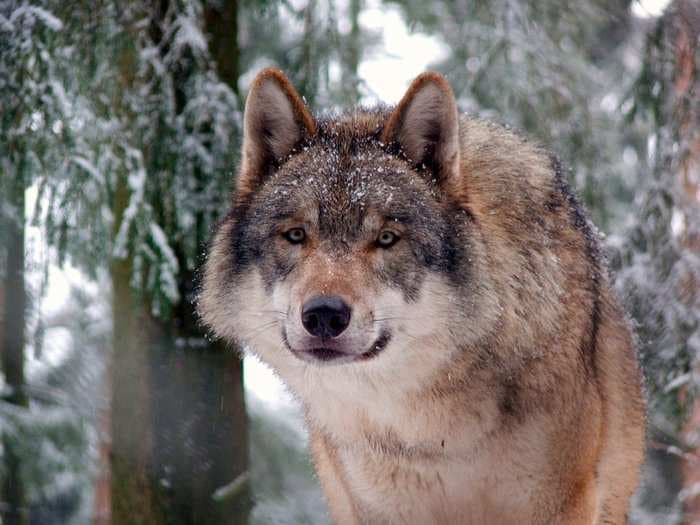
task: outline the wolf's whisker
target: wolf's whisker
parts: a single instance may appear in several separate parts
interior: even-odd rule
[[[281,311],[273,308],[271,309],[266,308],[271,302],[271,300],[268,301],[265,301],[265,303],[261,305],[256,305],[261,307],[260,308],[251,306],[252,307],[245,307],[241,308],[238,310],[239,312],[260,311]]]
[[[251,316],[258,316],[273,315],[281,319],[285,319],[288,317],[288,313],[278,310],[269,310],[247,309],[243,309],[238,311],[239,314],[243,314]]]
[[[276,318],[275,320],[264,323],[258,326],[241,337],[242,340],[248,340],[255,335],[256,335],[268,328],[275,326],[279,322]]]

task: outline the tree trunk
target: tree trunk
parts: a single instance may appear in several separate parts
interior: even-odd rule
[[[5,401],[20,407],[28,407],[28,401],[25,390],[24,363],[26,295],[24,274],[25,264],[25,243],[24,220],[25,194],[24,161],[20,160],[18,168],[15,173],[6,175],[14,178],[10,193],[10,213],[4,216],[6,247],[6,268],[3,285],[5,296],[4,329],[1,349],[3,373],[10,392]],[[23,525],[28,523],[28,517],[20,456],[17,444],[17,438],[3,433],[3,445],[6,477],[2,484],[2,500],[6,509],[1,521],[9,525]]]
[[[150,366],[150,357],[154,342],[159,340],[160,330],[148,311],[146,306],[131,287],[132,263],[130,257],[113,261],[110,268],[113,292],[112,308],[113,322],[113,347],[111,364],[112,378],[111,417],[111,515],[113,524],[152,524],[165,523],[159,496],[159,480],[153,462],[152,400]],[[121,173],[115,192],[114,214],[116,232],[121,223],[129,198],[126,176]]]
[[[249,460],[248,421],[244,396],[243,375],[243,364],[237,352],[220,342],[208,343],[206,351],[202,353],[201,372],[198,376],[207,414],[199,434],[203,442],[210,444],[212,456],[221,460],[210,469],[208,486],[217,488],[220,492],[224,486],[248,477]],[[239,0],[224,0],[218,12],[210,1],[205,18],[205,30],[210,36],[210,52],[215,59],[218,75],[239,96],[238,83],[240,72],[240,53],[238,38]],[[217,499],[218,523],[247,523],[252,502],[248,483],[242,483],[236,492]],[[199,225],[198,229],[199,245],[204,247],[210,233],[201,214],[197,219]],[[198,327],[196,331],[202,334],[195,311],[194,300],[186,303],[187,309],[186,318]],[[195,281],[193,274],[188,279],[188,289]],[[197,508],[204,504],[204,498],[197,498]],[[194,299],[195,289],[189,288],[189,297]]]
[[[167,495],[169,522],[187,525],[204,524],[241,524],[247,522],[250,505],[248,490],[246,485],[229,497],[219,497],[222,489],[247,472],[248,458],[247,419],[243,395],[241,362],[233,352],[219,344],[205,343],[202,334],[193,329],[181,332],[176,339],[180,344],[169,345],[165,338],[153,363],[154,377],[154,405],[159,408],[153,413],[157,433],[157,461],[168,484],[164,491]]]
[[[315,58],[314,41],[316,28],[316,24],[314,15],[316,10],[316,0],[309,0],[304,10],[304,36],[302,44],[302,59],[301,66],[302,72],[299,84],[299,90],[308,102],[312,107],[317,95],[317,85],[316,78],[317,66]]]
[[[91,524],[96,525],[108,525],[112,523],[111,510],[111,476],[110,461],[112,448],[111,443],[111,411],[110,402],[108,401],[99,410],[97,422],[98,426],[98,459],[97,472],[94,483],[94,497]],[[112,382],[111,366],[107,366],[103,376],[106,384],[102,386],[107,401],[111,399]]]
[[[153,524],[166,523],[157,473],[153,459],[153,446],[152,391],[150,361],[154,341],[158,341],[160,333],[159,326],[152,317],[147,300],[132,289],[133,257],[130,251],[122,258],[113,258],[110,263],[110,273],[112,288],[112,353],[108,368],[111,373],[110,421],[111,443],[109,476],[111,491],[110,495],[111,521],[115,524]],[[137,11],[143,5],[135,5],[135,11],[124,14],[125,32],[115,43],[115,59],[118,65],[120,89],[116,90],[111,110],[128,122],[132,117],[125,95],[134,87],[137,49],[134,45],[135,36],[142,30],[137,25],[140,15]],[[114,240],[122,224],[131,196],[126,170],[117,174],[113,196],[112,211],[114,219],[112,235]]]
[[[210,35],[209,46],[210,55],[215,61],[219,76],[238,96],[239,92],[238,87],[240,55],[238,45],[238,0],[226,0],[220,3],[208,2],[205,11],[205,31]]]
[[[345,67],[343,69],[343,88],[347,102],[351,104],[357,104],[360,98],[359,87],[359,78],[358,71],[361,55],[361,39],[359,21],[359,17],[362,7],[361,0],[350,0],[349,5],[350,31],[347,44],[345,51],[346,59]]]
[[[686,225],[681,233],[679,240],[683,250],[700,258],[700,230],[694,219],[700,206],[700,118],[698,99],[700,90],[700,4],[690,0],[679,0],[674,3],[662,22],[670,25],[673,45],[669,46],[669,63],[673,64],[671,120],[671,126],[676,137],[679,153],[671,162],[679,197],[677,205],[686,217]],[[686,454],[682,469],[684,487],[681,494],[685,513],[684,523],[689,525],[700,521],[700,438],[698,434],[700,421],[700,399],[695,399],[683,431],[685,443],[693,448],[693,453]],[[679,277],[678,299],[690,309],[699,304],[700,284],[697,279],[697,273],[685,268]]]
[[[247,522],[250,506],[250,499],[247,484],[225,498],[220,490],[247,473],[248,463],[247,418],[243,394],[242,364],[236,353],[220,344],[209,342],[198,322],[194,304],[196,275],[194,271],[188,269],[186,256],[176,244],[175,251],[180,264],[179,287],[182,302],[175,308],[171,321],[162,321],[163,337],[156,348],[151,365],[153,385],[153,417],[155,432],[155,459],[160,475],[166,482],[163,488],[169,522],[184,525],[209,524],[242,524]],[[237,39],[238,0],[228,0],[220,3],[209,3],[204,10],[204,28],[209,37],[210,52],[215,61],[219,77],[237,93],[239,49]],[[184,87],[190,74],[185,68],[174,73],[176,111],[181,112],[187,102]],[[209,233],[209,223],[201,212],[196,216],[198,245],[205,246]],[[167,0],[160,0],[154,16],[158,17],[167,12]],[[202,187],[211,174],[196,172],[195,177]],[[151,34],[156,42],[163,36],[157,30]]]

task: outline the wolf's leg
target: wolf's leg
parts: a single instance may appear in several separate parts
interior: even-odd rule
[[[566,502],[563,507],[555,516],[548,519],[543,516],[539,517],[535,522],[550,525],[598,525],[598,518],[597,520],[599,499],[598,489],[595,479],[594,473],[592,471],[585,477],[588,479],[581,479],[569,488],[570,492],[565,496]],[[563,497],[560,493],[559,498]],[[556,502],[552,501],[556,506]]]
[[[322,434],[311,431],[311,446],[317,473],[321,483],[333,522],[337,525],[357,525],[361,523],[342,474],[342,467],[339,462],[336,449]]]
[[[628,521],[628,517],[629,503],[628,498],[608,498],[608,500],[604,502],[600,515],[596,521],[595,525],[627,525]]]
[[[627,523],[631,496],[638,484],[645,445],[645,405],[640,393],[640,374],[636,364],[633,346],[625,320],[617,305],[608,296],[603,296],[598,342],[597,359],[598,376],[606,417],[604,421],[605,438],[602,444],[597,474],[600,494],[600,507],[596,525],[623,525]]]

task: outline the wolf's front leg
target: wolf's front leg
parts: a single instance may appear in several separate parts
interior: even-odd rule
[[[322,433],[311,430],[311,448],[317,474],[320,480],[327,504],[334,524],[339,525],[360,525],[361,521],[348,489],[341,464],[337,454],[337,450]]]
[[[572,487],[572,492],[569,496],[569,501],[560,516],[554,521],[548,520],[542,522],[544,523],[555,523],[558,525],[624,525],[624,522],[610,521],[601,521],[599,516],[597,490],[595,482],[592,477],[588,482],[583,482],[576,487]]]

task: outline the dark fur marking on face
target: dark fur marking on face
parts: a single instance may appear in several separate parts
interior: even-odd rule
[[[275,220],[270,220],[256,202],[258,191],[250,194],[233,208],[225,220],[235,221],[229,239],[232,261],[229,278],[233,280],[253,265],[258,266],[261,270],[264,285],[269,293],[275,282],[287,276],[293,270],[293,263],[287,258],[276,256],[270,258],[271,230]],[[289,215],[282,205],[275,208],[277,215]]]
[[[395,218],[405,229],[400,241],[381,256],[382,264],[374,270],[378,281],[401,291],[407,303],[418,301],[423,281],[429,272],[442,274],[456,285],[456,290],[465,290],[470,275],[469,230],[474,219],[470,213],[448,199],[436,185],[434,176],[427,177],[399,152],[389,155],[392,146],[380,142],[379,138],[389,111],[386,107],[367,112],[356,111],[318,119],[317,134],[306,138],[261,186],[236,207],[230,216],[236,221],[231,236],[233,267],[238,274],[254,263],[260,269],[264,283],[269,288],[292,272],[298,259],[294,251],[280,248],[271,232],[282,222],[316,211],[313,235],[319,236],[317,246],[333,257],[341,258],[370,243],[379,232],[369,232],[364,227],[364,218],[371,211],[390,221]]]
[[[470,238],[464,233],[467,228],[473,224],[473,218],[472,214],[455,203],[450,203],[446,213],[449,219],[447,222],[448,226],[447,236],[443,241],[442,251],[443,250],[442,258],[444,265],[442,270],[456,282],[469,280],[471,275],[471,266],[467,254],[469,250]]]
[[[229,238],[230,242],[232,260],[231,271],[235,274],[240,274],[250,266],[260,260],[263,253],[260,247],[250,246],[247,240],[247,231],[249,230],[251,197],[249,195],[245,200],[232,209],[225,220],[228,221],[235,221]]]
[[[422,217],[415,217],[406,221],[411,227],[411,237],[413,254],[419,265],[411,275],[405,267],[396,268],[395,284],[399,284],[404,293],[404,297],[407,302],[416,302],[420,296],[420,286],[425,273],[432,272],[444,275],[456,285],[454,290],[460,290],[469,280],[471,272],[471,265],[467,255],[469,248],[469,238],[464,232],[470,221],[470,214],[463,213],[457,204],[444,204],[442,211],[436,209],[434,214],[425,213]],[[406,278],[413,277],[412,281]]]

